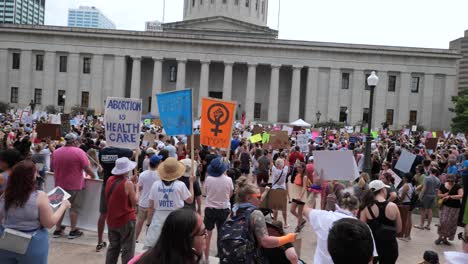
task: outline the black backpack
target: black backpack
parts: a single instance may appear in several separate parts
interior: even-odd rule
[[[218,235],[219,236],[218,240],[219,258],[221,264],[240,264],[263,263],[259,261],[260,254],[259,251],[253,230],[250,227],[250,217],[255,208],[248,208],[246,209],[240,209],[235,216],[228,218],[221,228]]]

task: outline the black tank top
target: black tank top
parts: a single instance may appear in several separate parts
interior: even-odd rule
[[[395,239],[396,233],[396,220],[392,220],[387,218],[385,214],[386,207],[389,203],[388,201],[382,202],[375,201],[375,205],[377,205],[379,213],[378,217],[375,217],[370,205],[368,208],[369,212],[372,217],[368,224],[372,231],[376,240],[391,240]]]

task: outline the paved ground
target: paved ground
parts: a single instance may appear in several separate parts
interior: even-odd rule
[[[49,255],[49,264],[97,264],[105,263],[105,250],[99,253],[94,252],[97,239],[96,233],[92,232],[86,232],[84,237],[73,240],[69,240],[65,238],[55,239],[51,238],[51,245]],[[434,241],[437,237],[437,230],[434,224],[438,223],[438,219],[434,219],[431,231],[426,231],[415,229],[412,232],[412,239],[410,242],[398,241],[400,252],[398,263],[418,263],[422,260],[422,256],[425,250],[433,250],[439,253],[441,259],[441,263],[445,263],[443,256],[443,251],[460,251],[461,245],[459,240],[454,241],[453,246],[438,246],[434,245]],[[316,242],[316,238],[310,226],[306,226],[302,232],[301,258],[307,263],[313,263],[313,256],[315,252]],[[215,243],[211,242],[211,255],[215,255]],[[137,251],[141,252],[142,244],[137,244]],[[415,223],[420,216],[413,216],[413,220]],[[293,232],[293,228],[289,228],[289,231]],[[289,216],[291,220],[295,219],[291,216]],[[288,221],[291,225],[294,221]],[[210,263],[216,263],[214,260]],[[461,232],[461,227],[458,232]]]

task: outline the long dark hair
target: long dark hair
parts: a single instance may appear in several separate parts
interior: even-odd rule
[[[196,254],[192,248],[194,239],[193,234],[197,233],[198,217],[195,211],[188,209],[179,209],[170,213],[166,219],[162,228],[161,233],[154,247],[146,252],[136,263],[137,264],[169,263],[174,264],[196,264],[201,257]]]
[[[372,189],[367,189],[369,190],[364,191],[363,197],[361,203],[359,207],[359,213],[367,207],[370,207],[374,205],[375,203],[375,198],[376,196],[382,189],[379,190],[374,192]]]
[[[31,194],[36,188],[36,183],[35,179],[36,167],[34,163],[30,160],[26,160],[20,162],[14,166],[10,175],[8,179],[7,186],[4,194],[5,204],[5,211],[12,207],[23,207],[28,200]]]

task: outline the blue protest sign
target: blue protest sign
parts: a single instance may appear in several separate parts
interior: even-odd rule
[[[105,127],[106,141],[108,146],[120,147],[123,148],[135,149],[139,147],[140,133],[140,124],[142,108],[142,99],[122,98],[118,98],[108,97],[106,101],[106,106],[104,119],[105,123]]]
[[[159,112],[161,121],[165,131],[167,135],[171,136],[178,135],[192,135],[192,89],[187,89],[185,90],[181,90],[157,94],[157,99]]]
[[[358,142],[358,138],[356,137],[350,137],[349,140],[350,143],[357,143]]]

